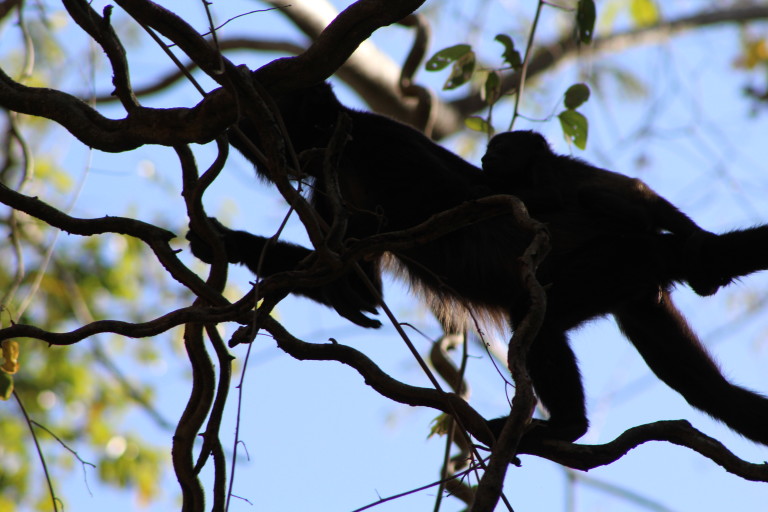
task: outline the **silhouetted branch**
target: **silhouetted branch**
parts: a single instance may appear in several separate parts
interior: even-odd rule
[[[126,118],[113,120],[103,116],[79,98],[58,90],[25,86],[14,81],[0,69],[0,106],[12,111],[46,118],[57,122],[87,146],[107,152],[120,152],[135,149],[146,144],[159,144],[169,146],[192,142],[201,143],[209,142],[233,123],[236,117],[233,102],[223,90],[217,90],[196,106],[191,108],[168,108],[158,109],[143,107],[135,108]]]
[[[641,444],[651,441],[664,441],[688,448],[708,458],[729,472],[747,480],[768,482],[768,463],[754,464],[739,459],[720,442],[700,432],[684,420],[672,420],[652,423],[630,428],[613,441],[602,445],[585,445],[551,441],[542,443],[534,448],[528,447],[520,452],[538,456],[568,467],[585,471],[613,463]]]
[[[472,435],[486,443],[490,442],[490,436],[484,419],[473,408],[457,395],[453,393],[442,393],[434,389],[413,386],[397,381],[381,370],[375,363],[362,353],[350,347],[336,343],[317,344],[304,342],[293,336],[281,325],[271,317],[264,317],[261,326],[272,335],[281,349],[298,360],[337,361],[352,367],[364,377],[365,383],[373,388],[378,393],[397,402],[413,406],[425,406],[437,409],[451,415],[457,413],[462,423]]]
[[[519,454],[535,455],[574,469],[588,470],[615,462],[632,449],[648,441],[665,441],[686,447],[710,459],[729,472],[748,480],[768,482],[768,465],[749,463],[738,458],[718,441],[703,434],[694,428],[685,420],[663,421],[631,428],[613,441],[602,445],[584,445],[551,441],[543,442],[537,447],[526,446]],[[272,318],[265,318],[262,325],[275,339],[279,347],[298,360],[338,361],[354,368],[376,392],[397,402],[413,406],[427,406],[450,414],[456,410],[462,422],[473,436],[484,443],[488,440],[484,419],[464,401],[453,393],[440,393],[433,389],[411,386],[393,379],[362,353],[350,347],[335,343],[319,344],[307,343],[296,338]]]
[[[182,512],[200,512],[204,509],[205,499],[202,484],[194,467],[193,452],[194,444],[211,407],[215,388],[215,376],[212,364],[204,345],[203,325],[199,323],[190,323],[185,327],[184,338],[184,346],[187,353],[192,371],[192,386],[187,404],[179,420],[173,437],[172,460],[175,473],[181,487],[183,503]]]
[[[224,52],[243,50],[266,52],[276,52],[295,55],[302,52],[307,48],[288,41],[277,41],[237,38],[219,40],[219,47]],[[137,97],[148,96],[165,90],[186,77],[186,73],[180,70],[176,69],[154,80],[151,84],[135,88],[134,92]],[[114,102],[119,99],[112,94],[101,94],[92,99],[99,104]],[[190,72],[199,67],[194,61],[190,61],[184,67],[186,72]],[[86,98],[85,93],[81,97]]]
[[[44,330],[35,326],[23,324],[15,324],[0,330],[0,341],[13,338],[32,338],[41,340],[51,345],[71,345],[96,334],[109,332],[133,338],[142,338],[155,336],[185,323],[197,321],[209,323],[214,323],[231,320],[234,314],[226,309],[214,309],[195,306],[190,306],[173,311],[150,321],[135,323],[117,320],[98,320],[68,332],[56,333]]]
[[[113,73],[113,84],[115,88],[115,94],[120,100],[126,111],[131,112],[138,106],[138,102],[132,91],[125,49],[111,26],[111,18],[112,6],[104,7],[104,16],[100,17],[90,6],[90,4],[82,0],[63,0],[64,7],[75,22],[92,38],[101,46],[110,62]]]
[[[546,311],[546,293],[536,278],[537,269],[550,251],[549,234],[544,226],[537,223],[534,238],[518,261],[521,283],[523,283],[529,304],[528,310],[520,323],[516,327],[508,346],[507,364],[514,380],[515,390],[510,413],[499,436],[494,444],[490,459],[476,491],[475,498],[470,510],[474,512],[494,510],[499,499],[502,495],[503,483],[509,463],[518,451],[519,444],[528,427],[537,403],[527,365],[527,355],[543,323]]]
[[[360,44],[379,28],[397,22],[410,14],[423,4],[425,0],[361,0],[352,4],[338,15],[305,52],[295,57],[289,57],[273,61],[255,72],[256,78],[272,87],[288,90],[292,90],[314,84],[331,76],[349,57]]]
[[[511,215],[510,222],[520,228],[521,232],[534,233],[542,224],[530,218],[524,205],[519,199],[511,195],[494,195],[463,203],[451,209],[434,215],[427,220],[411,228],[399,231],[384,233],[349,243],[349,247],[344,254],[347,258],[355,259],[387,251],[403,250],[441,238],[447,234],[485,220],[503,215]]]

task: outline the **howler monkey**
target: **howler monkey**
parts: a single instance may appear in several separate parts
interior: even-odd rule
[[[643,182],[614,172],[594,167],[578,159],[553,153],[547,141],[541,134],[531,131],[515,131],[496,134],[488,144],[486,152],[482,159],[482,167],[494,191],[511,190],[524,201],[533,216],[541,210],[564,209],[579,209],[602,216],[601,222],[609,222],[611,218],[624,230],[634,227],[639,230],[652,231],[664,231],[687,236],[703,232],[701,228],[669,202],[657,194]]]
[[[591,319],[611,313],[654,372],[691,403],[752,440],[768,445],[768,399],[727,382],[672,302],[668,292],[674,283],[689,281],[692,268],[703,269],[718,283],[768,267],[768,228],[763,227],[706,237],[692,256],[689,240],[700,228],[681,214],[657,213],[644,201],[611,218],[615,201],[604,196],[629,194],[615,177],[582,191],[577,183],[595,169],[582,162],[553,156],[546,143],[515,148],[506,162],[506,150],[490,149],[485,173],[436,144],[416,130],[382,116],[352,110],[342,106],[326,83],[275,98],[296,152],[328,147],[340,113],[350,118],[349,138],[338,160],[337,174],[341,195],[349,214],[345,237],[361,239],[374,234],[408,228],[481,194],[518,193],[532,204],[537,219],[548,224],[553,248],[536,275],[548,289],[545,320],[528,356],[528,367],[537,395],[550,414],[549,420],[535,423],[523,443],[552,438],[574,442],[588,429],[581,377],[565,333]],[[510,215],[492,218],[380,260],[394,260],[401,271],[446,315],[456,312],[458,304],[506,318],[513,329],[524,317],[529,306],[518,276],[518,259],[533,236]],[[379,324],[362,313],[375,311],[377,300],[351,271],[327,287],[293,290],[335,308],[343,316],[368,328]],[[214,225],[226,247],[229,261],[257,269],[266,238]],[[312,251],[280,241],[266,249],[261,268],[262,277],[293,268]],[[323,165],[310,159],[304,170],[313,184],[311,203],[330,224],[332,209],[325,192]],[[188,235],[194,255],[210,262],[210,250],[194,232]],[[238,127],[257,147],[260,142],[251,120],[243,119]],[[380,262],[362,262],[365,271],[379,287]],[[230,141],[256,164],[260,176],[267,174],[249,154],[245,141],[234,135]],[[573,168],[576,172],[563,180],[574,184],[575,191],[539,180],[558,180]],[[673,207],[654,194],[646,196],[662,205],[660,212]],[[500,430],[502,419],[489,422],[492,432]],[[521,185],[504,179],[507,175],[521,179]]]
[[[768,400],[728,383],[672,301],[668,291],[674,282],[686,280],[698,294],[709,295],[736,277],[764,267],[768,240],[766,227],[715,235],[702,229],[678,209],[639,180],[589,165],[581,160],[553,153],[545,138],[536,132],[518,131],[498,134],[491,139],[481,164],[494,193],[510,193],[523,200],[534,218],[546,223],[551,232],[552,252],[538,274],[540,282],[549,284],[546,320],[529,354],[529,368],[539,398],[552,414],[550,429],[557,424],[575,425],[584,420],[582,394],[577,366],[563,334],[584,318],[589,304],[600,304],[600,297],[620,299],[604,305],[603,314],[612,312],[620,327],[658,377],[683,395],[691,404],[717,418],[752,439],[768,445]],[[610,291],[611,279],[615,279],[616,290]],[[574,323],[568,323],[569,314],[574,316]]]
[[[586,216],[603,228],[613,227],[620,233],[636,232],[657,233],[668,232],[688,238],[687,245],[691,261],[687,283],[700,295],[712,295],[720,287],[730,283],[730,276],[719,276],[715,271],[700,267],[695,260],[706,241],[714,235],[700,227],[686,215],[640,180],[631,178],[618,173],[594,167],[579,159],[554,153],[543,135],[532,131],[514,131],[497,134],[489,141],[486,152],[482,159],[482,166],[491,188],[495,193],[510,193],[523,200],[532,216],[538,218],[554,210],[560,216],[566,212],[578,217]]]

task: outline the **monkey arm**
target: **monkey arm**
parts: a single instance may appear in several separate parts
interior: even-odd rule
[[[243,264],[255,274],[265,277],[281,272],[297,269],[302,261],[311,255],[312,251],[298,245],[278,240],[270,244],[270,239],[243,231],[230,230],[214,218],[209,218],[212,226],[224,245],[229,263]],[[342,316],[363,327],[376,328],[381,326],[380,321],[366,317],[362,312],[377,313],[378,300],[357,275],[350,271],[330,283],[320,286],[295,288],[290,292],[334,308]],[[192,253],[199,259],[210,264],[213,258],[212,250],[195,231],[190,230],[186,237],[189,242]],[[360,262],[361,267],[376,288],[380,290],[381,282],[371,262]]]
[[[260,236],[253,235],[247,232],[229,229],[211,216],[209,220],[216,234],[224,245],[227,258],[229,263],[244,264],[254,273],[265,277],[281,271],[291,270],[296,268],[301,260],[308,256],[311,251],[303,247],[285,242],[278,243],[280,247],[275,252],[280,254],[266,254],[260,268],[259,261],[261,254],[270,239]],[[194,256],[204,262],[209,264],[213,262],[213,252],[206,242],[194,231],[190,230],[186,237],[190,244],[190,248]]]

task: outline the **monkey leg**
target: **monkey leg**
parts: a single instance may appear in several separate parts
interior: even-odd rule
[[[527,367],[539,400],[549,413],[549,419],[539,424],[526,436],[557,439],[567,441],[574,441],[586,433],[588,426],[586,412],[584,391],[576,357],[569,345],[566,334],[562,331],[548,326],[545,318],[544,325],[530,348],[527,359]]]
[[[549,420],[533,420],[530,428],[523,437],[518,449],[518,453],[526,453],[545,440],[574,441],[579,438],[587,431],[588,425],[585,408],[585,398],[580,374],[575,355],[570,348],[564,333],[547,330],[539,333],[530,350],[527,359],[528,369],[537,397],[550,414]],[[507,418],[503,417],[488,421],[488,427],[495,436],[499,436]]]
[[[614,314],[621,329],[637,349],[652,370],[661,380],[681,394],[690,404],[724,423],[737,432],[754,441],[768,445],[768,398],[729,383],[724,377],[682,315],[675,307],[666,290],[660,297],[650,294],[622,305]]]

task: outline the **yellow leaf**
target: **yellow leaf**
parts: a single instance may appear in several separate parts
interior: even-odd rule
[[[753,69],[760,64],[768,61],[768,42],[764,39],[748,40],[744,44],[744,53],[736,59],[735,66],[747,69]]]
[[[19,369],[18,357],[19,355],[19,347],[18,342],[11,340],[4,340],[1,345],[2,347],[2,355],[5,361],[0,369],[6,373],[11,374],[15,374]]]
[[[632,0],[630,8],[630,13],[632,18],[638,26],[644,27],[656,24],[660,18],[660,13],[657,4],[652,0]]]

